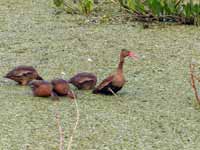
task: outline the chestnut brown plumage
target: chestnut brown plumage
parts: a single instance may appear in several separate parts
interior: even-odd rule
[[[120,55],[120,61],[118,65],[116,73],[113,74],[109,76],[100,83],[93,91],[94,95],[95,94],[101,93],[99,94],[113,95],[113,94],[118,92],[123,86],[125,83],[125,79],[123,73],[123,66],[125,58],[126,57],[128,56],[134,58],[138,58],[138,56],[134,53],[125,49],[122,49]]]
[[[26,85],[31,81],[35,79],[38,80],[43,80],[42,77],[40,77],[37,71],[31,66],[19,66],[15,68],[6,74],[4,77],[15,81],[19,83],[21,85]]]
[[[81,72],[83,73],[79,73],[75,75],[67,81],[77,87],[78,89],[87,90],[93,89],[95,86],[97,81],[97,77],[94,74],[86,72]]]
[[[34,80],[29,83],[29,84],[32,89],[33,95],[39,97],[50,97],[50,96],[54,99],[58,99],[57,95],[53,90],[53,86],[50,82],[42,80]]]
[[[71,90],[69,85],[67,81],[62,79],[54,79],[56,80],[52,80],[51,82],[53,86],[53,90],[57,95],[61,96],[65,96],[69,97],[73,99],[76,98],[76,97],[72,91]]]

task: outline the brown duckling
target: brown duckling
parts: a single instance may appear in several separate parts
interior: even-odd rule
[[[19,66],[15,68],[6,74],[4,77],[15,81],[19,83],[21,85],[26,85],[31,81],[35,79],[38,80],[43,80],[43,78],[39,76],[38,72],[31,66]]]
[[[81,90],[81,89],[84,90],[89,90],[94,88],[97,82],[97,78],[94,74],[86,72],[81,72],[83,73],[79,73],[75,75],[67,81],[70,83],[77,87],[77,88]]]
[[[29,83],[29,84],[32,89],[33,95],[39,97],[50,97],[50,96],[54,99],[58,99],[57,95],[53,90],[53,86],[50,82],[42,80],[34,80]]]
[[[51,82],[53,86],[53,91],[59,96],[66,96],[72,99],[76,98],[76,97],[72,91],[71,92],[70,87],[67,81],[62,79],[54,79],[56,80],[52,80]]]
[[[126,81],[125,80],[123,73],[123,66],[125,59],[125,57],[129,57],[136,58],[137,60],[138,56],[134,53],[125,49],[122,49],[120,55],[120,61],[117,68],[117,71],[113,74],[109,76],[100,83],[93,91],[94,95],[95,94],[101,93],[99,94],[113,95],[113,94],[118,92],[122,88]]]

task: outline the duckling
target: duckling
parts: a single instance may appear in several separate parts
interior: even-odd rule
[[[34,96],[41,97],[50,97],[50,96],[54,99],[58,99],[58,98],[57,94],[53,91],[53,86],[50,82],[42,80],[34,80],[29,83],[29,84],[32,90]]]
[[[40,76],[39,75],[37,71],[31,66],[18,66],[12,70],[5,75],[4,77],[15,81],[19,83],[21,85],[26,85],[31,81],[35,79],[38,80],[42,80],[44,79]]]
[[[76,98],[76,97],[72,91],[71,92],[70,87],[67,81],[62,79],[55,79],[51,81],[51,82],[53,86],[53,90],[57,95],[62,96],[66,96],[72,99]]]

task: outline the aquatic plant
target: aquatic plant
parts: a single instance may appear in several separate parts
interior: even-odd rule
[[[94,3],[93,0],[81,0],[80,2],[80,6],[79,6],[82,13],[87,15],[91,13],[92,12]]]
[[[200,25],[200,3],[195,3],[191,0],[188,2],[184,2],[184,0],[118,0],[121,6],[123,7],[131,13],[133,13],[135,18],[138,20],[143,21],[151,21],[155,20],[165,22],[176,22],[184,24],[193,24]]]
[[[76,13],[88,15],[91,13],[94,7],[94,3],[93,0],[81,0],[77,1],[73,0],[74,1],[70,0],[53,0],[54,3],[56,7],[59,7],[66,11],[68,13],[76,14]]]

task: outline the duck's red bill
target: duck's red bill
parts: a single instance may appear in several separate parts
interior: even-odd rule
[[[136,53],[132,52],[129,52],[129,57],[133,58],[134,60],[138,60],[139,58],[139,57]]]

